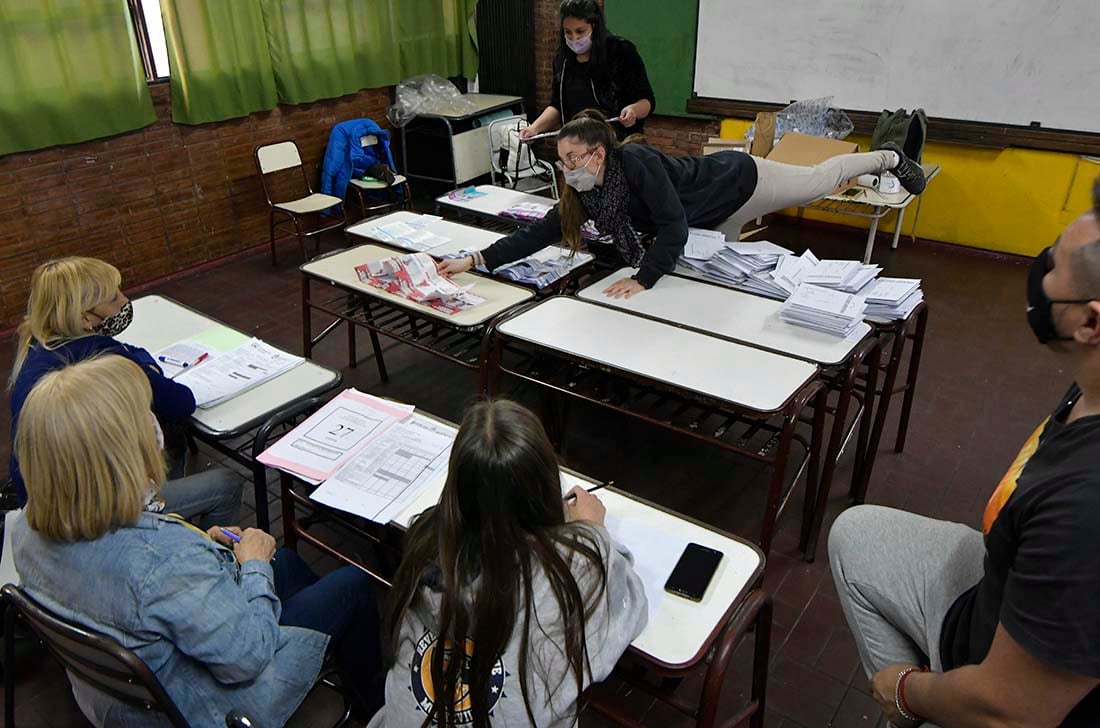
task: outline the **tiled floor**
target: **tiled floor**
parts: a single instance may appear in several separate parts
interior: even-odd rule
[[[1068,385],[1068,375],[1052,367],[1049,353],[1033,341],[1024,317],[1024,261],[929,244],[905,243],[896,253],[881,243],[875,257],[891,275],[922,277],[931,314],[916,403],[905,453],[895,455],[890,424],[880,450],[868,501],[977,525],[986,498],[1026,437]],[[765,581],[776,599],[766,725],[772,728],[881,726],[832,586],[822,537],[816,563],[806,564],[797,555],[797,512],[784,513]],[[755,472],[741,461],[693,441],[594,409],[577,407],[572,412],[565,459],[570,466],[715,525],[752,536],[760,490]],[[300,352],[299,283],[293,245],[280,250],[281,267],[274,271],[264,253],[143,290],[167,295],[280,346]],[[474,375],[409,348],[391,346],[386,352],[391,382],[380,386],[372,361],[364,360],[355,370],[343,369],[347,385],[408,401],[436,414],[456,420],[474,393]],[[17,695],[19,726],[84,725],[59,671],[41,653],[22,642],[17,667],[20,683]],[[798,250],[810,246],[822,257],[854,257],[862,253],[862,233],[776,221],[764,236]],[[737,671],[723,697],[732,711],[746,693],[749,644],[738,650]],[[654,726],[684,724],[664,708],[624,695],[635,711]],[[319,346],[314,357],[337,368],[347,363],[343,336],[336,336]],[[825,528],[844,507],[851,457],[843,458]],[[10,362],[10,344],[3,343],[0,370],[6,375]],[[6,417],[0,424],[0,454],[6,457]],[[682,689],[698,689],[698,679],[686,681]],[[531,392],[517,392],[518,397],[532,402]],[[595,718],[585,718],[585,725],[601,725]]]

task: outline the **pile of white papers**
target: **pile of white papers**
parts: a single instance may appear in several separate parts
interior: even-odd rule
[[[362,282],[390,293],[427,306],[451,315],[483,303],[485,299],[470,293],[473,283],[462,287],[450,279],[439,274],[434,260],[424,252],[409,255],[397,256],[357,266],[355,271]]]
[[[413,406],[388,401],[349,388],[333,399],[257,457],[260,462],[292,474],[309,483],[317,484],[327,479],[370,442],[395,424],[408,418],[415,411]]]
[[[394,222],[369,228],[362,233],[369,237],[410,251],[423,252],[440,246],[450,242],[450,238],[435,234],[425,228],[443,218],[432,215],[420,215],[411,220]]]
[[[176,377],[176,381],[187,386],[194,394],[197,406],[201,408],[209,408],[222,403],[279,375],[301,364],[305,359],[279,350],[257,339],[253,338],[237,347],[188,368]]]
[[[866,316],[874,318],[890,320],[907,318],[923,299],[923,293],[920,287],[921,279],[891,278],[887,277],[876,280],[864,293],[867,303]]]
[[[866,304],[864,297],[803,282],[780,308],[778,314],[781,319],[791,324],[843,337],[848,336],[862,322],[865,315]]]
[[[491,271],[492,275],[503,277],[520,283],[542,289],[556,282],[577,268],[593,260],[594,256],[589,253],[581,252],[571,255],[562,247],[551,245],[526,258],[497,268]],[[463,258],[472,255],[471,251],[462,250],[457,253],[443,256],[443,259]],[[483,266],[478,266],[477,270],[487,273],[491,272]]]

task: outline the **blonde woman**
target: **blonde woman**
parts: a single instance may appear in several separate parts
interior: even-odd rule
[[[119,355],[103,355],[44,375],[27,397],[16,445],[29,496],[24,518],[13,529],[14,562],[27,592],[51,611],[112,638],[134,652],[150,667],[192,726],[222,726],[229,710],[240,709],[263,725],[282,726],[314,684],[327,649],[332,649],[347,686],[361,689],[354,703],[359,718],[369,718],[380,702],[380,684],[372,679],[378,668],[378,617],[367,575],[349,566],[318,579],[293,551],[276,551],[274,538],[258,529],[232,529],[241,541],[234,544],[215,526],[205,533],[180,520],[144,510],[146,489],[163,481],[164,463],[148,413],[152,395],[149,381],[137,364]],[[75,682],[72,690],[82,711],[96,726],[157,726],[156,717]]]
[[[26,316],[20,326],[16,355],[10,381],[11,433],[14,442],[19,427],[23,403],[35,384],[48,372],[102,353],[114,353],[133,361],[147,377],[152,390],[152,412],[166,426],[182,423],[195,411],[195,398],[187,387],[166,377],[148,351],[119,342],[113,337],[125,330],[133,318],[133,307],[120,288],[121,276],[117,268],[101,260],[84,257],[67,257],[43,263],[33,272]],[[150,500],[150,507],[189,518],[199,517],[203,529],[213,524],[236,522],[241,500],[241,480],[226,470],[215,469],[183,479],[183,452],[179,455],[174,460],[170,482],[163,488],[160,499]],[[26,492],[16,451],[13,446],[9,466],[19,504],[26,502]]]

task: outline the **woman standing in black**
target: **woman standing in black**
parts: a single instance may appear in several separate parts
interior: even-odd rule
[[[655,106],[655,98],[643,62],[634,45],[629,40],[609,34],[603,11],[597,0],[562,0],[559,14],[562,33],[553,66],[552,96],[550,104],[536,120],[520,134],[522,139],[559,129],[563,123],[585,109],[598,109],[609,119],[618,120],[617,133],[620,138],[643,131],[644,119],[651,114]]]

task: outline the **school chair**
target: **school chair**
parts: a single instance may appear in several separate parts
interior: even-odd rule
[[[293,233],[298,240],[304,260],[308,261],[306,250],[306,240],[328,231],[341,228],[345,222],[342,206],[342,198],[313,192],[297,146],[292,140],[257,146],[254,151],[254,155],[269,209],[269,229],[272,263],[276,265],[276,232]],[[269,175],[299,168],[307,195],[282,202],[274,202],[268,184]],[[336,207],[330,214],[339,217],[334,222],[322,223],[310,229],[305,223],[310,216],[317,216]],[[319,248],[319,240],[315,246],[315,254]]]
[[[519,141],[516,134],[527,127],[528,123],[525,116],[518,115],[491,121],[488,126],[491,183],[527,193],[534,193],[550,189],[553,199],[558,200],[557,178],[555,168],[546,161],[537,159],[530,144]]]
[[[366,180],[353,178],[349,180],[349,187],[356,192],[362,219],[395,209],[408,209],[411,201],[411,190],[408,180],[405,176],[394,171],[394,179],[391,185],[382,180]],[[383,144],[376,134],[368,134],[360,137],[360,143],[363,149]],[[390,200],[368,204],[368,193],[388,192]],[[388,150],[386,153],[378,156],[384,158],[389,157]]]
[[[155,675],[138,656],[111,638],[86,629],[51,612],[38,603],[17,586],[9,584],[0,588],[0,603],[4,610],[5,665],[9,668],[4,671],[5,726],[15,728],[15,702],[14,638],[16,618],[26,623],[60,662],[71,679],[74,675],[94,689],[120,702],[163,716],[175,728],[190,728],[190,724],[182,714]],[[313,685],[323,685],[338,691],[344,701],[343,714],[333,728],[343,726],[350,717],[350,702],[325,673]],[[226,716],[227,724],[231,716],[245,722],[233,724],[259,726],[238,710]]]

